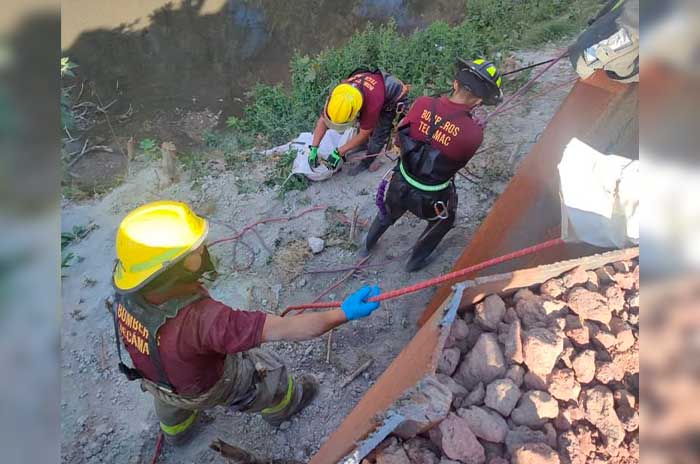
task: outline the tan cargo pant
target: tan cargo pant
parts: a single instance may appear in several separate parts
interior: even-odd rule
[[[156,414],[167,441],[175,444],[187,440],[196,422],[198,412],[219,405],[231,407],[238,411],[249,413],[261,413],[265,419],[272,420],[282,417],[300,399],[301,391],[295,384],[281,359],[275,354],[256,348],[243,353],[227,356],[222,377],[209,391],[197,397],[183,397],[164,390],[154,383],[147,380],[142,380],[142,389],[153,394]]]

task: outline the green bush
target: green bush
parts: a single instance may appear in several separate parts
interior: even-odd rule
[[[358,66],[379,67],[388,71],[412,85],[412,96],[436,94],[449,90],[452,81],[455,56],[475,57],[486,56],[498,62],[504,58],[504,53],[519,47],[533,46],[544,41],[557,39],[583,29],[586,19],[596,11],[597,0],[466,0],[467,15],[464,21],[455,27],[438,21],[405,37],[398,32],[393,22],[379,26],[370,25],[363,31],[355,33],[344,46],[326,50],[313,57],[296,54],[290,62],[291,89],[287,90],[281,86],[257,85],[250,93],[252,103],[247,106],[243,119],[229,118],[226,123],[232,130],[262,139],[268,143],[278,144],[287,141],[299,132],[311,129],[331,88]]]

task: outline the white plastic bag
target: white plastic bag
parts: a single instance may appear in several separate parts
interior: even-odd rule
[[[337,170],[333,170],[320,163],[318,167],[313,168],[309,165],[308,158],[309,150],[308,146],[311,144],[313,136],[311,132],[303,132],[298,137],[284,147],[297,150],[297,155],[293,163],[292,174],[302,174],[314,181],[321,181],[330,178]],[[328,130],[319,145],[318,156],[326,161],[334,149],[344,144],[356,134],[356,128],[352,127],[341,133],[334,130]]]
[[[595,246],[621,248],[639,244],[639,161],[615,155],[604,155],[574,137],[567,146],[558,167],[560,178],[560,190],[562,209],[562,239],[571,242],[585,242]]]

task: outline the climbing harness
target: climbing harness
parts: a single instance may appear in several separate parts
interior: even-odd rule
[[[451,179],[440,184],[434,185],[430,185],[422,183],[418,181],[409,175],[406,170],[402,161],[399,161],[399,167],[400,171],[405,180],[412,186],[419,190],[427,192],[436,192],[441,191],[449,187]]]
[[[442,201],[436,201],[433,206],[436,214],[435,218],[428,219],[428,221],[441,220],[445,220],[449,218],[449,213],[446,204]]]

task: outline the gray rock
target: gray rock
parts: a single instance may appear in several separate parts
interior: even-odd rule
[[[454,347],[450,348],[444,349],[442,353],[438,362],[437,371],[438,373],[443,374],[450,376],[454,373],[460,361],[461,355],[459,348]]]
[[[307,241],[308,241],[308,243],[309,247],[313,254],[317,254],[323,251],[325,244],[324,240],[318,237],[309,237]]]
[[[523,343],[524,362],[532,372],[542,377],[546,377],[552,370],[563,350],[563,339],[549,330],[542,328],[535,328],[525,332]]]
[[[525,443],[530,443],[547,442],[547,437],[542,431],[530,429],[529,427],[523,426],[518,426],[508,431],[505,442],[508,453],[512,454],[513,451],[516,447]]]
[[[492,409],[498,411],[503,417],[508,417],[520,398],[521,393],[517,385],[511,379],[507,378],[505,379],[498,379],[490,383],[486,388],[485,405]]]
[[[518,319],[514,323],[510,324],[508,330],[505,334],[504,345],[505,350],[504,351],[505,358],[509,360],[512,363],[521,364],[524,360],[522,342],[521,325]]]
[[[485,298],[485,300],[477,304],[475,308],[475,321],[487,330],[496,330],[499,324],[502,320],[506,310],[505,304],[499,295],[493,294]]]
[[[519,387],[523,384],[524,377],[525,371],[523,367],[519,365],[513,365],[506,371],[506,377],[510,379]]]
[[[508,427],[504,419],[496,412],[476,406],[472,406],[468,408],[461,408],[456,413],[467,422],[472,432],[479,438],[495,443],[500,443],[504,442]]]
[[[515,448],[512,454],[512,464],[560,464],[560,458],[556,451],[544,443],[527,443]]]
[[[444,385],[452,392],[453,400],[453,405],[457,406],[461,404],[462,400],[469,394],[468,390],[458,383],[452,378],[443,374],[437,374],[436,377],[440,383]]]
[[[511,418],[515,424],[533,427],[540,427],[550,419],[558,417],[559,409],[557,401],[545,392],[537,390],[533,390],[522,395],[516,408],[512,411]]]
[[[625,431],[621,422],[614,408],[614,399],[612,391],[606,387],[600,385],[585,391],[585,396],[583,400],[584,408],[586,419],[596,427],[603,436],[609,448],[619,446],[625,438]]]
[[[504,375],[506,371],[506,365],[496,335],[492,333],[483,333],[479,338],[475,346],[466,356],[458,368],[455,378],[457,381],[467,388],[472,388],[480,382],[489,382]]]
[[[484,383],[480,382],[464,399],[461,404],[462,407],[467,407],[475,405],[482,405],[485,398],[485,390]]]

